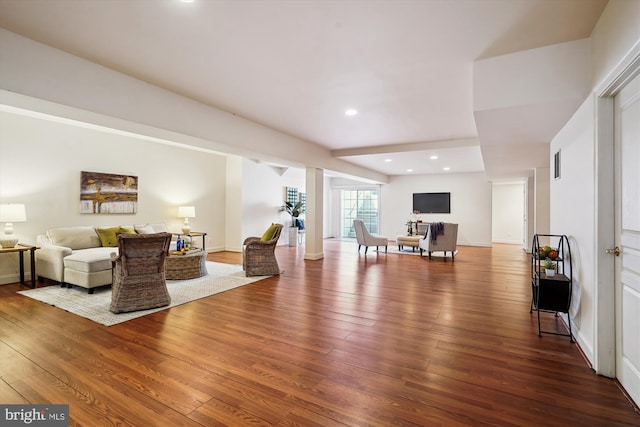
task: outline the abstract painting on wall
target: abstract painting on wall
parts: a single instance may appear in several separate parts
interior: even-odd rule
[[[81,178],[80,212],[90,214],[135,214],[137,210],[138,186],[138,177],[134,176],[81,171]]]

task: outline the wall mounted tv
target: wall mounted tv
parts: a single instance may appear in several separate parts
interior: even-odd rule
[[[439,193],[413,193],[413,210],[422,213],[450,213],[450,192],[441,192]]]

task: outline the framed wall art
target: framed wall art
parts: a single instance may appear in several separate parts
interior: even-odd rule
[[[135,214],[137,211],[138,187],[138,177],[135,176],[81,171],[81,178],[80,201],[80,212],[84,214]]]

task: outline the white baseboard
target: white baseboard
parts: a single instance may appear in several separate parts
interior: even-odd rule
[[[15,273],[17,274],[8,274],[0,275],[0,285],[2,285],[14,283],[19,283],[20,281],[20,277],[19,273]],[[26,272],[25,273],[25,282],[30,282],[31,280],[31,274]]]

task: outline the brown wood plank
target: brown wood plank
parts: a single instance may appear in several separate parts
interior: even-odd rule
[[[413,255],[356,252],[356,243],[326,240],[324,260],[303,260],[303,248],[282,246],[275,249],[284,274],[108,328],[15,293],[25,286],[14,284],[0,286],[0,401],[4,403],[70,403],[71,425],[146,425],[365,426],[571,425],[608,426],[640,425],[640,418],[613,380],[597,376],[583,359],[578,348],[565,337],[537,335],[537,318],[530,311],[529,257],[514,245],[496,245],[492,248],[460,247],[455,263]],[[209,253],[208,260],[238,264],[242,261],[239,253]],[[564,331],[564,324],[551,314],[543,314],[544,329]]]

